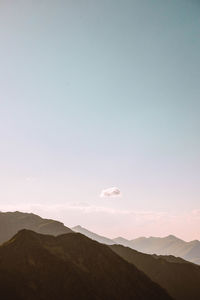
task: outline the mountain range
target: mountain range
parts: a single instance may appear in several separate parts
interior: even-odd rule
[[[141,252],[148,254],[167,255],[171,255],[182,258],[188,261],[192,262],[196,264],[200,264],[200,241],[196,240],[189,242],[180,239],[172,235],[167,236],[162,238],[160,237],[148,237],[150,238],[142,237],[131,240],[126,239],[122,237],[120,237],[113,239],[109,239],[98,235],[80,226],[76,226],[71,229],[75,231],[83,234],[99,242],[109,245],[115,244],[119,244]]]
[[[39,233],[45,234],[58,235],[72,232],[72,230],[67,227],[62,223],[61,222],[49,219],[44,219],[39,216],[32,213],[24,213],[16,211],[17,212],[0,212],[0,244],[8,240],[20,230],[23,229],[27,229],[32,230]]]
[[[200,300],[200,266],[173,255],[166,255],[146,254],[135,250],[129,247],[129,241],[122,238],[112,240],[89,231],[80,226],[70,229],[63,224],[55,220],[45,219],[33,214],[17,212],[0,213],[0,291],[3,299],[14,299],[19,300],[32,299],[44,300],[65,299],[66,295],[69,300],[80,299],[116,300],[121,299],[148,299]],[[173,236],[164,238],[164,246],[179,239]],[[160,248],[162,239],[158,237]],[[141,242],[145,238],[137,239]],[[119,244],[123,242],[126,246]],[[78,233],[73,231],[82,231]]]
[[[194,264],[177,257],[171,256],[162,256],[145,254],[124,246],[120,245],[111,245],[110,248],[124,259],[131,263],[146,274],[150,278],[155,282],[156,282],[162,287],[167,290],[172,297],[177,300],[188,300],[190,299],[195,300],[200,299],[200,266]]]
[[[28,300],[61,300],[65,299],[76,300],[80,299],[89,300],[120,300],[122,299],[131,300],[135,299],[140,300],[173,300],[166,291],[148,277],[143,272],[138,270],[134,265],[129,263],[118,255],[107,246],[90,239],[81,234],[75,233],[71,233],[60,235],[56,237],[51,235],[44,235],[25,229],[20,231],[11,239],[0,246],[0,289],[2,299]]]

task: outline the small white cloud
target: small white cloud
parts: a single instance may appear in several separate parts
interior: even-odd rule
[[[118,188],[114,187],[110,187],[112,188],[108,188],[101,191],[100,197],[117,197],[121,196],[121,192]]]

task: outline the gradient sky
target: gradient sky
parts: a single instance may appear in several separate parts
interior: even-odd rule
[[[0,210],[18,210],[35,212],[44,217],[58,218],[68,226],[80,224],[99,233],[112,237],[122,235],[131,239],[140,235],[153,236],[176,235],[187,240],[200,239],[200,77],[200,0],[70,0],[0,0],[0,149]],[[117,186],[122,191],[122,198],[100,198],[101,189]]]

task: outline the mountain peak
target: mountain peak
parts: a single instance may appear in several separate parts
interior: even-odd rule
[[[14,237],[10,239],[11,243],[13,241],[18,241],[35,240],[33,241],[37,240],[40,235],[40,234],[37,233],[31,230],[25,229],[23,229],[19,231],[13,236]]]
[[[80,234],[70,233],[58,236],[58,237],[36,233],[30,230],[23,229],[18,232],[10,241],[0,246],[0,272],[1,276],[0,285],[1,294],[4,299],[47,299],[52,300],[56,299],[61,300],[67,297],[72,300],[83,299],[93,300],[96,299],[111,299],[109,300],[124,299],[129,300],[134,299],[171,300],[171,298],[164,289],[149,279],[145,274],[113,252],[110,248],[97,242],[87,238]],[[14,291],[11,297],[9,294],[10,291]],[[101,286],[99,288],[99,282],[101,282]]]
[[[128,240],[124,238],[125,237],[119,236],[114,239],[115,240],[119,239],[124,240]]]
[[[73,227],[72,230],[75,230],[84,229],[81,225],[77,225]]]
[[[106,244],[110,245],[115,243],[114,240],[112,240],[108,238],[92,232],[85,228],[79,225],[72,228],[72,230],[76,232],[78,232],[90,238],[91,239],[98,241],[100,243]]]
[[[168,239],[179,240],[181,239],[178,238],[174,235],[171,234],[165,237]]]

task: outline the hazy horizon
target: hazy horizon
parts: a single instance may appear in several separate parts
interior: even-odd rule
[[[200,103],[199,99],[200,91],[200,41],[199,37],[200,19],[199,15],[200,5],[199,1],[173,0],[134,0],[118,1],[77,0],[9,1],[1,0],[0,5],[0,38],[1,42],[0,57],[1,96],[0,101],[0,134],[1,144],[0,167],[0,211],[11,211],[18,210],[36,213],[44,217],[61,220],[68,228],[79,224],[97,233],[110,237],[122,236],[129,239],[141,236],[166,236],[172,234],[186,240],[200,239],[200,157]],[[104,189],[115,187],[120,191],[120,197],[117,193],[115,198],[103,193]]]

